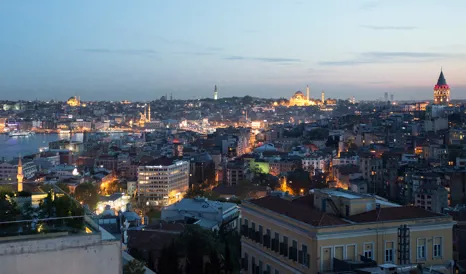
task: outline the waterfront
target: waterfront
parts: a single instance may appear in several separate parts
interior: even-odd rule
[[[64,134],[59,134],[53,133],[51,134],[37,134],[26,137],[10,137],[6,134],[0,134],[0,159],[9,160],[20,155],[26,155],[39,152],[40,147],[48,147],[49,142],[56,141],[62,139],[70,139],[70,135]],[[82,140],[82,133],[72,134],[71,140],[78,140],[76,141]]]

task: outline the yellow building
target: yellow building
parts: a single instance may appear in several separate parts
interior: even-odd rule
[[[310,105],[310,101],[309,100],[301,91],[297,91],[290,99],[289,106],[308,106]]]
[[[348,271],[358,264],[363,264],[363,260],[379,264],[416,265],[421,263],[427,266],[436,266],[441,268],[449,263],[452,258],[452,230],[454,223],[451,217],[430,212],[420,208],[397,205],[371,196],[337,189],[320,189],[309,195],[297,198],[269,196],[262,198],[243,202],[241,206],[242,219],[241,224],[242,266],[245,273],[308,273],[343,272]]]
[[[67,103],[69,106],[76,107],[81,105],[79,97],[75,96],[70,97],[67,101]]]

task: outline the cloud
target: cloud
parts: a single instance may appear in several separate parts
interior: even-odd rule
[[[225,49],[221,47],[207,46],[198,44],[183,40],[177,39],[169,39],[162,37],[154,37],[160,42],[168,45],[175,46],[180,46],[186,48],[190,50],[200,51],[204,52],[205,51],[209,51],[215,52],[222,51]]]
[[[185,51],[181,51],[179,52],[172,52],[175,54],[185,55],[198,56],[210,56],[215,54],[212,52],[195,52],[187,51],[183,52]]]
[[[153,50],[149,49],[117,49],[97,48],[89,48],[85,49],[82,49],[82,51],[92,53],[111,54],[132,55],[142,56],[153,57],[155,56],[157,52]]]
[[[362,4],[360,8],[364,10],[369,10],[377,8],[380,4],[380,2],[376,1],[369,1],[371,2],[366,2]]]
[[[367,64],[384,63],[417,63],[428,62],[441,59],[454,58],[459,58],[465,56],[462,54],[456,54],[428,52],[365,52],[365,53],[356,54],[355,58],[347,60],[327,61],[319,62],[319,65],[326,66],[351,66]]]
[[[365,83],[369,84],[386,84],[391,82],[388,81],[370,81]]]
[[[374,30],[412,30],[417,29],[417,27],[409,26],[382,26],[366,25],[362,25],[361,27]]]
[[[301,59],[289,58],[273,58],[257,57],[253,57],[235,56],[230,56],[223,59],[228,60],[240,60],[257,61],[271,63],[297,63],[302,61]]]
[[[316,74],[325,73],[334,72],[334,70],[327,70],[317,69],[309,68],[307,71],[312,74]]]

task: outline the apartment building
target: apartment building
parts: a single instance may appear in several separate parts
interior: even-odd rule
[[[152,161],[147,164],[139,166],[138,171],[138,191],[137,195],[141,203],[148,203],[156,205],[162,205],[166,206],[181,200],[186,191],[189,189],[189,162],[175,158],[167,158],[163,157]]]
[[[321,189],[308,196],[293,198],[288,196],[280,197],[271,196],[243,202],[241,206],[241,225],[242,265],[244,273],[318,273],[354,271],[354,266],[369,261],[379,264],[389,263],[403,265],[408,265],[421,263],[433,266],[446,266],[452,258],[452,230],[454,223],[451,217],[427,211],[416,207],[402,206],[378,199],[376,196],[355,193],[338,189]]]
[[[0,182],[7,182],[16,181],[18,168],[18,160],[17,158],[10,161],[0,162]],[[33,178],[37,171],[37,168],[33,161],[29,159],[22,159],[23,173],[25,179],[28,179]]]

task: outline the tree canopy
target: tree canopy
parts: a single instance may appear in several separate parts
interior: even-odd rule
[[[123,267],[123,274],[144,274],[145,272],[145,265],[141,262],[137,260],[134,259],[130,261]]]
[[[84,204],[87,204],[91,210],[95,209],[99,200],[99,196],[97,187],[93,185],[94,184],[87,182],[89,183],[84,183],[77,186],[74,194],[76,199]]]

